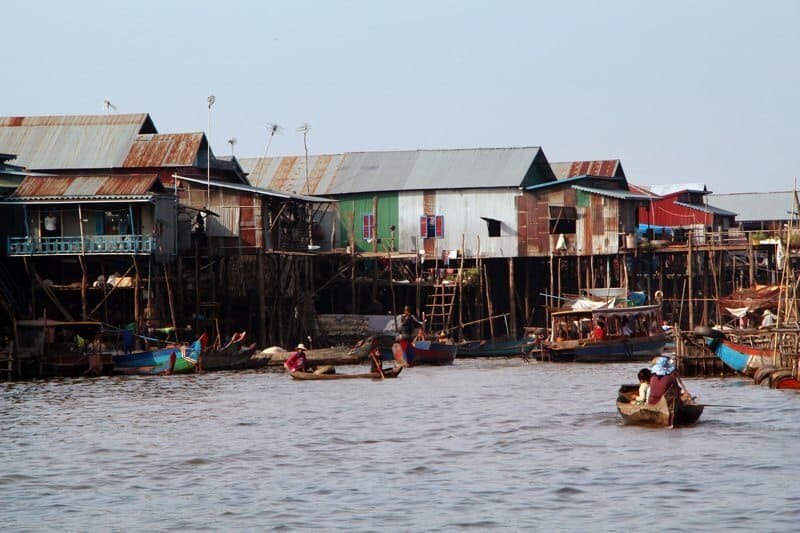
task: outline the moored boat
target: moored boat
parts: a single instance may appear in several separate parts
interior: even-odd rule
[[[661,353],[669,339],[668,334],[661,328],[661,305],[646,305],[629,307],[567,310],[553,313],[551,334],[545,345],[553,362],[585,362],[589,363],[646,361]],[[592,333],[599,328],[604,331],[603,338],[598,338]]]
[[[15,324],[19,341],[15,356],[26,367],[36,367],[36,372],[25,373],[26,377],[74,377],[84,375],[93,375],[110,374],[112,367],[112,352],[105,338],[108,333],[101,322],[93,321],[63,321],[43,319],[17,320]]]
[[[458,349],[458,345],[454,344],[442,343],[432,341],[420,340],[413,341],[404,338],[393,344],[393,351],[396,363],[400,366],[439,365],[448,365],[454,362]]]
[[[774,365],[776,360],[776,350],[769,348],[758,348],[735,343],[725,339],[723,334],[707,328],[696,328],[695,334],[704,336],[706,345],[727,366],[736,371],[748,376],[753,376],[757,370]]]
[[[189,345],[171,345],[160,349],[136,352],[114,356],[114,374],[149,375],[171,373],[178,374],[191,373],[195,371],[206,337],[204,333],[200,338]]]
[[[270,355],[259,355],[259,357],[254,357],[256,348],[256,344],[245,345],[246,332],[240,332],[233,335],[231,339],[226,345],[219,348],[215,348],[210,346],[203,349],[200,355],[199,367],[203,371],[234,370],[239,370],[264,367],[268,365],[270,360]]]
[[[673,391],[669,391],[661,397],[657,404],[651,405],[647,403],[639,404],[630,402],[631,398],[638,392],[639,385],[621,385],[616,404],[618,412],[626,424],[659,427],[674,427],[691,425],[697,422],[704,410],[704,406],[695,402],[687,395],[681,397]]]
[[[402,367],[397,367],[384,369],[380,372],[354,373],[350,374],[330,373],[319,373],[298,371],[290,372],[291,377],[296,380],[329,380],[352,379],[375,379],[379,380],[385,378],[396,378],[402,372]]]
[[[527,336],[517,339],[510,337],[502,337],[490,340],[468,341],[457,344],[457,354],[459,358],[484,357],[502,357],[527,356],[537,344],[537,339],[533,336]]]

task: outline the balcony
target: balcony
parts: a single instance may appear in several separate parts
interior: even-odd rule
[[[84,236],[40,237],[8,237],[7,252],[9,256],[74,255],[141,254],[152,254],[156,249],[156,240],[154,236],[136,235],[88,235]]]

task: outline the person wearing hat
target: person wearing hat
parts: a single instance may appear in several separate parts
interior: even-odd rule
[[[671,357],[665,356],[659,356],[653,359],[653,365],[650,370],[651,374],[649,392],[647,403],[653,405],[657,404],[663,395],[668,391],[674,387],[678,396],[682,396],[682,392],[677,377],[675,362]]]
[[[770,309],[765,309],[762,315],[762,321],[759,327],[761,329],[771,327],[775,325],[776,321],[775,316]]]
[[[291,373],[296,371],[307,372],[309,371],[307,357],[305,352],[307,348],[301,343],[296,346],[295,351],[284,363],[284,367]]]

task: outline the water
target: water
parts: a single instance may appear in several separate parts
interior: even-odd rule
[[[294,382],[284,373],[265,371],[160,377],[123,377],[0,384],[0,521],[5,531],[252,530],[437,530],[614,531],[646,528],[656,519],[660,529],[678,531],[722,530],[795,531],[800,514],[800,485],[793,480],[800,464],[797,442],[800,398],[795,392],[759,388],[742,379],[685,380],[688,388],[704,402],[741,407],[707,407],[697,427],[667,430],[622,426],[613,406],[619,382],[634,382],[639,365],[565,365],[489,359],[457,361],[453,367],[406,369],[397,380],[371,381]]]

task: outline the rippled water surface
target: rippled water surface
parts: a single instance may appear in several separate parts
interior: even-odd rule
[[[634,382],[639,365],[565,365],[489,359],[457,361],[452,367],[406,369],[397,380],[371,381],[294,382],[284,373],[269,371],[160,377],[126,377],[0,384],[0,519],[4,530],[382,530],[405,531],[457,529],[551,531],[643,530],[656,518],[661,530],[707,530],[796,531],[800,517],[800,447],[800,396],[794,392],[759,388],[742,379],[685,380],[688,388],[703,402],[737,407],[707,407],[698,426],[667,431],[623,426],[615,412],[616,390],[620,382]]]

